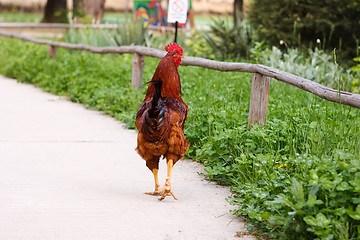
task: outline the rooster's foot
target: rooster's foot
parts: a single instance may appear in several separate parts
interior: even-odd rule
[[[160,196],[160,195],[159,191],[156,191],[152,192],[146,192],[143,194],[155,196]]]
[[[159,193],[161,196],[161,197],[157,199],[160,200],[160,201],[164,199],[165,199],[166,196],[171,196],[176,200],[178,200],[175,196],[171,188],[171,183],[169,179],[167,178],[165,185],[159,188]]]
[[[159,187],[161,186],[159,184],[155,184],[155,188],[154,192],[145,192],[144,194],[155,196],[160,196]]]

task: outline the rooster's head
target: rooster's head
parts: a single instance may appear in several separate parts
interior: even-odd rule
[[[175,63],[178,68],[179,64],[180,66],[181,60],[184,56],[183,55],[183,50],[180,45],[179,45],[176,43],[169,43],[165,48],[166,51],[172,55],[173,55]]]

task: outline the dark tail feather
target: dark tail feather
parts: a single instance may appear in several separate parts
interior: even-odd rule
[[[160,77],[159,80],[155,81],[150,81],[154,83],[155,87],[155,91],[153,95],[153,98],[151,104],[151,109],[149,110],[149,114],[150,118],[151,118],[155,117],[158,113],[157,111],[157,107],[159,100],[161,97],[161,93],[162,81]]]
[[[170,119],[166,116],[167,109],[166,111],[167,107],[164,103],[163,105],[164,101],[161,97],[161,93],[162,81],[159,77],[159,80],[150,82],[155,84],[155,91],[152,96],[153,98],[151,102],[150,109],[146,113],[144,117],[145,124],[142,130],[146,139],[149,141],[154,142],[163,140],[167,138],[166,134],[166,130],[168,129],[170,123]]]

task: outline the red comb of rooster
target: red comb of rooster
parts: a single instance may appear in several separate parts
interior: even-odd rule
[[[168,53],[169,52],[176,50],[178,50],[181,55],[183,55],[183,50],[180,45],[179,45],[176,43],[171,43],[169,44],[165,47],[165,49]]]

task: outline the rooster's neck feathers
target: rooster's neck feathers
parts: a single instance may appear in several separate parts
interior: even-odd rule
[[[147,91],[146,98],[149,99],[153,96],[156,90],[156,81],[162,80],[161,89],[161,98],[174,98],[180,100],[181,98],[181,88],[180,79],[176,64],[174,60],[174,54],[178,51],[173,51],[167,54],[159,63],[156,69],[153,77],[150,83]]]

